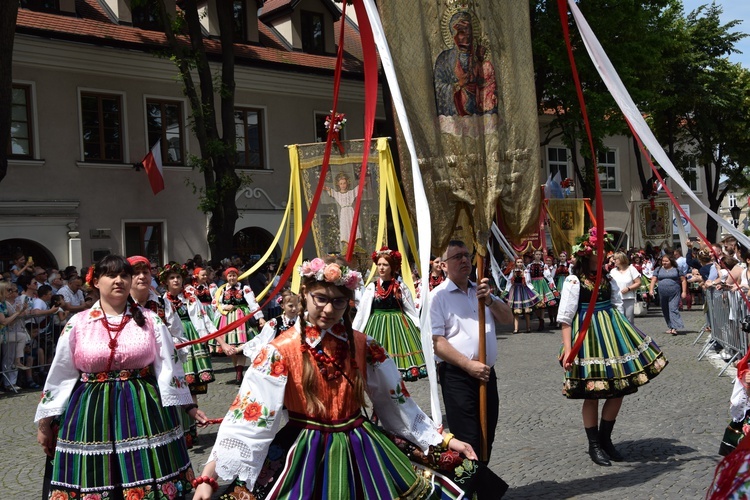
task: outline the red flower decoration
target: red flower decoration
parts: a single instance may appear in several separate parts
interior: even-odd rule
[[[285,364],[281,361],[272,362],[270,374],[275,377],[283,376],[287,376],[287,368]]]
[[[253,402],[248,405],[245,410],[243,416],[245,420],[250,421],[257,421],[261,415],[262,408],[261,404],[257,402]]]

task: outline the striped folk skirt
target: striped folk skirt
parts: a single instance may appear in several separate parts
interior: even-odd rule
[[[538,308],[554,307],[558,304],[559,293],[551,288],[546,278],[541,277],[539,278],[531,278],[531,285],[534,289],[540,298],[540,302],[535,305]]]
[[[184,439],[178,406],[163,407],[156,382],[148,367],[141,370],[126,370],[93,374],[83,374],[71,397],[67,410],[61,417],[51,479],[51,498],[58,499],[107,498],[150,498],[181,499],[192,489],[191,482],[194,476]]]
[[[530,313],[535,306],[540,303],[540,299],[539,295],[524,284],[520,283],[512,285],[509,295],[509,305],[515,315],[521,315]]]
[[[186,359],[182,364],[185,375],[185,379],[189,386],[191,394],[206,394],[207,390],[207,384],[215,381],[209,350],[205,342],[190,345]],[[196,340],[200,338],[199,334],[191,320],[188,318],[182,320],[182,324],[185,335],[188,340]]]
[[[380,343],[393,360],[401,373],[404,380],[411,381],[427,377],[426,364],[422,348],[421,338],[419,329],[415,326],[410,318],[401,311],[396,309],[373,309],[371,314],[364,328],[364,333],[370,336]]]
[[[337,422],[321,423],[290,412],[290,421],[276,436],[271,445],[253,492],[256,498],[269,500],[306,498],[326,500],[391,500],[397,498],[448,500],[463,498],[463,491],[443,474],[417,466],[384,434],[374,425],[360,415]],[[244,483],[238,481],[230,485],[220,499],[248,499],[248,493]]]
[[[571,371],[565,373],[563,395],[572,399],[602,399],[619,397],[636,392],[638,387],[647,383],[661,372],[668,362],[657,344],[649,337],[629,323],[625,317],[611,305],[610,301],[597,302],[588,331]],[[573,321],[572,329],[573,335],[571,343],[575,344],[580,328],[580,323],[586,314],[587,304],[582,304]]]

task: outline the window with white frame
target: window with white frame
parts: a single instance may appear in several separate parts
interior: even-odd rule
[[[162,263],[162,259],[164,246],[163,241],[163,222],[124,222],[125,255],[139,255],[144,256],[153,262]]]
[[[163,165],[180,166],[185,165],[184,156],[183,104],[183,102],[173,101],[150,98],[146,100],[146,112],[148,143],[149,150],[161,139],[161,147]]]
[[[117,95],[85,91],[80,93],[83,148],[83,161],[108,162],[124,162],[123,136],[123,116],[122,95]]]
[[[250,108],[237,108],[235,111],[235,122],[237,147],[236,158],[236,168],[247,169],[264,169],[265,165],[264,150],[263,146],[264,136],[263,110]]]
[[[685,169],[684,174],[684,179],[691,191],[696,192],[701,192],[701,188],[699,172],[700,172],[697,166],[697,163],[694,159],[689,161]]]
[[[601,189],[605,191],[614,191],[619,189],[618,183],[617,160],[616,150],[609,149],[605,151],[600,151],[597,156],[599,180]]]
[[[13,84],[12,89],[11,118],[10,140],[8,146],[8,155],[14,158],[24,158],[29,159],[34,158],[35,151],[34,150],[32,96],[31,85],[19,84]]]
[[[570,158],[569,149],[562,147],[547,146],[547,158],[548,172],[551,177],[555,177],[558,171],[562,180],[572,177],[572,172],[570,166]]]

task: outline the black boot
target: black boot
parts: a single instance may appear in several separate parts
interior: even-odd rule
[[[611,463],[602,449],[599,443],[598,430],[596,426],[592,427],[585,429],[589,443],[589,454],[593,462],[601,466],[611,466]]]
[[[616,420],[610,421],[602,419],[599,428],[599,440],[601,447],[609,458],[613,461],[620,462],[624,460],[624,458],[615,448],[611,440],[611,434]]]

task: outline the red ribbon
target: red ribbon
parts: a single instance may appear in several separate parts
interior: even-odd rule
[[[374,124],[377,102],[378,80],[378,67],[376,47],[372,30],[364,3],[360,1],[355,1],[354,6],[358,21],[364,64],[365,103],[364,122],[364,139],[363,154],[357,196],[355,202],[353,220],[345,259],[350,262],[355,248],[357,231],[365,182],[367,177],[367,166]],[[340,47],[343,46],[343,35],[340,41]],[[345,21],[343,17],[341,22],[343,27]],[[382,185],[379,189],[385,189]]]
[[[597,272],[592,295],[583,321],[581,325],[574,345],[565,361],[571,363],[576,358],[584,340],[594,312],[602,277],[602,271],[604,259],[604,222],[602,196],[600,183],[595,180],[596,206],[596,216],[595,225],[598,231],[596,250],[597,260]],[[567,0],[558,0],[558,7],[562,28],[580,107],[591,152],[591,159],[594,172],[598,172],[597,157],[595,149],[581,84],[576,65],[569,34]]]
[[[320,198],[321,198],[329,165],[333,139],[333,127],[330,127],[326,142],[323,161],[317,187],[307,214],[300,236],[290,257],[289,262],[295,263],[302,251],[305,242],[311,228]],[[336,108],[338,100],[343,58],[343,45],[345,21],[342,20],[341,25],[340,36],[334,78],[334,90],[332,116],[336,116]],[[215,339],[239,327],[247,321],[246,316],[235,321],[216,332],[200,338],[178,344],[174,347],[179,348]],[[253,315],[267,306],[275,295],[281,291],[295,270],[294,265],[288,265],[282,274],[277,285],[268,295],[265,301],[256,309],[250,312],[247,316]],[[346,2],[342,9],[342,18],[345,18]]]

